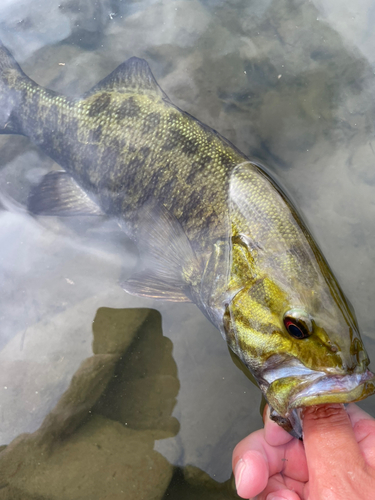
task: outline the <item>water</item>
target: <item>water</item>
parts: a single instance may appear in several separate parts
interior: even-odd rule
[[[117,283],[123,273],[129,274],[136,262],[136,251],[113,222],[88,219],[33,218],[23,212],[0,211],[0,273],[2,284],[0,352],[0,444],[11,444],[0,456],[1,498],[112,498],[187,498],[232,498],[229,481],[233,446],[244,436],[261,426],[260,393],[232,363],[226,344],[194,305],[162,303],[125,295]],[[375,359],[374,313],[372,305],[375,289],[374,117],[375,61],[372,1],[363,0],[355,5],[345,1],[198,1],[38,1],[7,0],[0,5],[0,36],[30,77],[39,83],[69,95],[81,94],[132,55],[146,58],[162,88],[175,104],[219,131],[245,153],[262,161],[287,189],[299,207],[357,313],[361,331],[371,359]],[[1,187],[22,205],[32,184],[56,165],[22,137],[0,136]],[[375,416],[375,398],[369,398],[360,405]],[[24,432],[34,433],[16,442],[12,441]]]

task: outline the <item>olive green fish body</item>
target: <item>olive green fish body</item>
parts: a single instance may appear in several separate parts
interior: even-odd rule
[[[134,58],[115,71],[123,77],[121,84],[128,87],[113,87],[113,79],[106,80],[81,99],[73,100],[41,88],[26,77],[19,78],[17,89],[22,95],[21,103],[15,108],[17,131],[28,137],[68,172],[82,188],[96,198],[105,213],[120,216],[131,221],[136,220],[138,211],[150,198],[156,199],[176,217],[191,241],[195,243],[199,240],[202,244],[211,241],[227,205],[227,187],[229,174],[235,165],[246,160],[245,156],[217,133],[174,106],[152,79],[149,88],[140,89],[133,82],[125,80],[128,73],[135,73],[143,84],[146,78],[153,78],[145,62]]]
[[[271,406],[273,418],[296,435],[301,436],[299,409],[304,406],[326,402],[347,402],[362,399],[375,392],[374,375],[367,369],[369,361],[361,340],[354,313],[314,240],[288,198],[263,169],[250,160],[219,134],[172,104],[155,80],[146,62],[135,57],[127,61],[80,99],[70,99],[40,87],[25,75],[6,49],[0,45],[0,132],[25,134],[65,170],[47,174],[29,196],[29,211],[43,215],[114,215],[137,242],[144,264],[122,286],[131,293],[161,299],[179,301],[192,300],[221,332],[231,348],[252,372]]]

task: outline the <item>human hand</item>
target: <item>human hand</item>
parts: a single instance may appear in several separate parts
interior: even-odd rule
[[[247,499],[255,497],[260,500],[373,500],[375,496],[375,420],[355,404],[350,404],[346,409],[340,404],[328,404],[306,408],[303,414],[303,422],[304,442],[294,438],[269,418],[268,406],[264,413],[265,428],[251,434],[238,444],[233,453],[233,467],[238,495]]]

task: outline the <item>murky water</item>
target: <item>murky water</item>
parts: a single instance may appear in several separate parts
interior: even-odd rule
[[[233,364],[221,336],[194,305],[164,303],[128,296],[118,284],[121,274],[129,274],[137,260],[136,250],[111,220],[32,218],[21,209],[32,185],[56,165],[21,136],[1,136],[0,141],[0,176],[2,192],[20,203],[18,209],[0,211],[0,274],[2,286],[0,345],[0,444],[9,445],[0,455],[0,498],[102,499],[227,498],[233,497],[230,480],[232,448],[240,439],[260,426],[260,393]],[[0,36],[30,77],[39,83],[69,95],[82,94],[133,54],[147,59],[159,83],[174,103],[220,132],[244,152],[265,164],[286,188],[305,217],[357,313],[362,334],[371,359],[375,360],[374,308],[375,286],[375,168],[374,137],[375,43],[373,2],[258,0],[194,0],[176,1],[2,0],[0,7]],[[375,397],[360,404],[375,417]],[[13,442],[20,434],[31,433]]]

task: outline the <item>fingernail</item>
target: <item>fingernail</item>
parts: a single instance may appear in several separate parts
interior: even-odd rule
[[[240,486],[242,479],[243,474],[246,468],[246,464],[244,460],[242,459],[240,459],[236,465],[234,472],[236,488],[237,490],[241,487]]]
[[[278,494],[277,493],[273,494],[271,493],[268,495],[266,500],[285,500],[285,497],[278,496]]]

